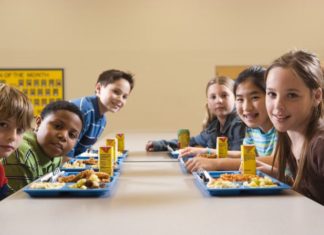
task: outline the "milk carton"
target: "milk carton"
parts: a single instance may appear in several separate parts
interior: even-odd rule
[[[113,148],[112,153],[113,151],[114,162],[116,163],[118,159],[118,142],[116,138],[112,139],[106,139],[106,146],[111,146]]]
[[[242,174],[249,174],[256,175],[256,149],[254,145],[241,145],[241,168]]]
[[[125,149],[125,135],[122,133],[118,133],[117,132],[116,137],[118,141],[118,151],[122,153],[123,153],[123,152]]]
[[[228,141],[227,137],[217,137],[217,147],[216,145],[217,153],[217,157],[220,158],[226,158],[228,153]]]
[[[99,171],[102,172],[108,173],[111,176],[113,176],[114,170],[114,162],[113,147],[107,146],[105,147],[99,147]]]

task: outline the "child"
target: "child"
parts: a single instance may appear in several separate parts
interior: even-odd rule
[[[48,104],[42,111],[40,117],[36,117],[36,127],[35,132],[26,132],[23,137],[23,141],[17,151],[13,153],[7,158],[3,162],[10,186],[15,190],[18,190],[38,178],[54,170],[60,166],[62,160],[61,156],[65,156],[74,146],[78,138],[83,126],[83,117],[81,112],[77,106],[67,101],[58,101]]]
[[[27,97],[23,93],[18,90],[14,88],[4,84],[0,84],[0,158],[7,157],[17,149],[21,142],[23,134],[25,130],[30,128],[33,117],[33,111],[32,106]],[[8,195],[10,190],[7,183],[8,181],[5,176],[5,172],[3,167],[0,162],[0,200],[4,198]]]
[[[106,117],[103,115],[108,112],[114,113],[119,111],[126,103],[128,97],[134,86],[134,80],[132,75],[118,70],[109,70],[102,73],[99,77],[96,84],[94,96],[88,96],[73,100],[71,102],[77,105],[82,112],[84,116],[85,125],[80,135],[80,137],[76,145],[72,151],[67,154],[70,157],[76,156],[84,152],[97,142],[97,140],[102,133],[106,125]]]
[[[190,138],[190,146],[201,146],[204,148],[196,147],[197,148],[190,147],[183,149],[179,154],[183,156],[195,153],[201,153],[210,151],[210,148],[216,148],[216,138],[219,136],[225,136],[228,138],[228,142],[231,149],[239,150],[244,136],[245,127],[237,116],[234,107],[234,96],[232,91],[233,89],[234,82],[231,78],[220,76],[222,77],[217,77],[209,81],[206,88],[207,102],[206,106],[207,114],[203,124],[203,131],[197,136]],[[167,151],[167,145],[169,145],[175,150],[178,145],[178,140],[165,141],[167,140],[162,140],[158,141],[149,141],[146,146],[147,151]]]
[[[268,113],[273,124],[278,131],[278,140],[274,156],[278,163],[279,180],[288,182],[289,178],[287,174],[287,169],[291,173],[293,182],[293,188],[302,194],[324,205],[324,133],[322,89],[323,87],[323,75],[319,60],[315,55],[305,51],[300,50],[296,50],[287,53],[274,61],[268,69],[266,73],[266,83],[267,89],[266,104]]]
[[[236,99],[236,107],[238,114],[248,128],[247,127],[243,144],[252,144],[256,146],[257,156],[262,156],[264,161],[268,163],[271,162],[273,158],[271,156],[277,139],[277,135],[275,130],[266,111],[265,100],[266,92],[264,76],[265,74],[265,69],[260,66],[252,66],[241,72],[235,82],[234,88],[234,92]],[[195,158],[187,162],[187,166],[188,170],[193,171],[199,168],[203,168],[207,170],[238,170],[240,165],[240,151],[228,151],[228,158],[224,159],[215,159]]]

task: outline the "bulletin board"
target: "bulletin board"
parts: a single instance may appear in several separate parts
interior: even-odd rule
[[[215,68],[215,72],[217,76],[226,76],[230,77],[230,78],[235,80],[240,72],[241,72],[245,69],[251,66],[249,65],[239,65],[235,66],[235,65],[233,66],[216,66]]]
[[[44,106],[51,102],[64,99],[64,69],[53,69],[0,69],[0,83],[4,83],[17,88],[27,95],[33,105],[34,109],[34,114],[39,115]]]

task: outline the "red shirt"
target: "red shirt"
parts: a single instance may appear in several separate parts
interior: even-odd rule
[[[5,172],[3,167],[1,163],[0,166],[0,190],[6,183],[7,185],[8,181],[5,175]]]

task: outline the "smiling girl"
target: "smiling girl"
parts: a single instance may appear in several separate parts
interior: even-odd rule
[[[273,159],[271,155],[273,151],[277,138],[277,134],[266,111],[265,98],[266,94],[265,81],[264,77],[266,69],[260,66],[251,66],[240,73],[235,81],[234,89],[236,108],[238,114],[247,127],[246,130],[243,144],[252,144],[256,146],[256,155],[263,158],[258,158],[262,162],[271,164]],[[187,161],[186,166],[189,171],[194,171],[200,168],[203,168],[207,170],[238,170],[241,164],[240,155],[240,151],[228,151],[228,158],[220,159],[195,158],[189,161]],[[262,170],[265,168],[270,168],[265,166]]]
[[[275,154],[275,158],[278,163],[279,179],[286,182],[293,181],[293,188],[302,194],[324,205],[324,123],[322,118],[323,114],[323,96],[322,92],[323,84],[323,74],[321,68],[319,59],[313,54],[302,50],[295,50],[287,53],[274,61],[268,69],[266,75],[266,85],[267,89],[266,104],[268,113],[273,124],[279,133]]]

